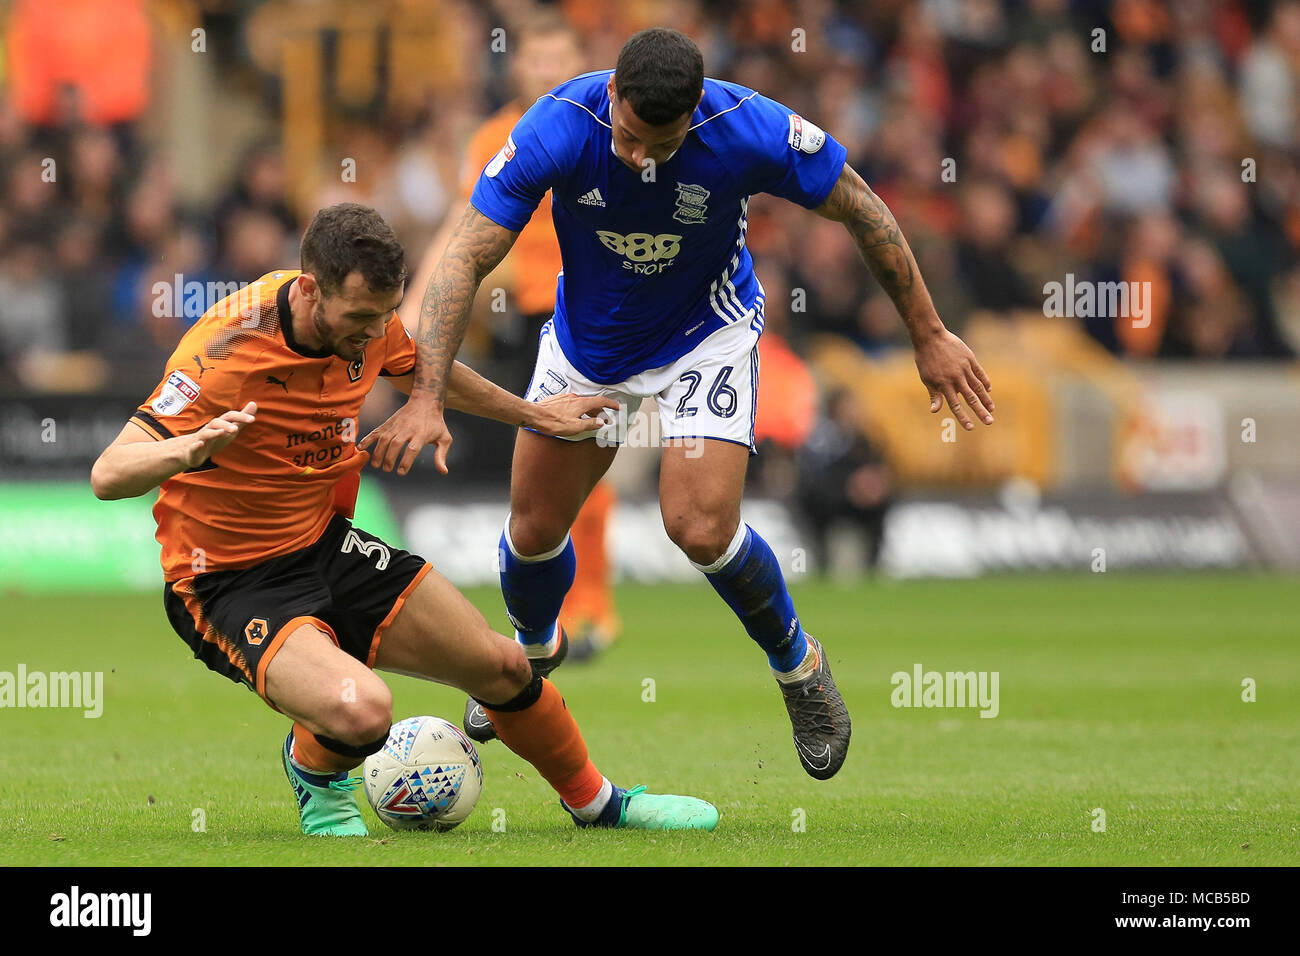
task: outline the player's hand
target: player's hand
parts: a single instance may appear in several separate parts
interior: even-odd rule
[[[215,418],[198,430],[182,437],[184,441],[184,456],[187,468],[197,467],[230,444],[248,424],[254,422],[257,409],[256,403],[250,401],[239,411],[231,410]]]
[[[431,443],[435,446],[434,463],[440,473],[448,474],[447,457],[452,438],[444,420],[443,408],[430,401],[419,400],[413,397],[383,423],[364,437],[358,444],[358,450],[363,451],[373,446],[370,462],[372,466],[387,471],[395,470],[398,475],[406,475],[423,448]]]
[[[572,437],[593,431],[612,422],[613,418],[619,407],[614,400],[606,396],[580,396],[570,392],[546,397],[533,405],[534,413],[524,425],[544,434],[557,437]]]
[[[953,413],[964,428],[968,430],[975,428],[962,401],[987,425],[993,423],[994,404],[989,394],[991,383],[972,351],[960,338],[946,330],[915,344],[915,360],[921,380],[928,389],[931,401],[930,411],[935,414],[942,408],[945,398]]]

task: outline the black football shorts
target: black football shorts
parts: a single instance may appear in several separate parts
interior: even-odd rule
[[[314,545],[244,569],[207,572],[165,584],[164,605],[173,628],[210,669],[248,687],[265,699],[265,670],[284,640],[302,624],[313,624],[325,632],[340,649],[372,668],[383,633],[431,566],[418,556],[394,547],[352,525],[347,519],[336,515]]]

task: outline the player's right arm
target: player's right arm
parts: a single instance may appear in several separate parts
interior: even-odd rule
[[[501,262],[549,189],[560,182],[582,143],[570,111],[556,101],[543,96],[520,120],[497,155],[482,170],[470,200],[425,290],[415,342],[417,356],[411,393],[406,404],[357,445],[361,451],[372,447],[371,464],[406,475],[424,445],[434,444],[437,467],[443,472],[451,438],[443,419],[449,373],[469,323],[474,296],[483,279]]]
[[[91,487],[100,500],[113,500],[140,496],[154,489],[176,474],[199,466],[233,442],[243,428],[255,421],[257,405],[250,401],[240,410],[230,410],[208,422],[196,431],[166,439],[158,439],[134,422],[129,422],[98,458],[91,470]]]
[[[481,282],[503,259],[518,237],[520,231],[504,228],[469,205],[462,215],[426,288],[420,311],[419,329],[416,336],[417,360],[411,398],[442,409],[445,404],[448,377],[469,322],[472,304]]]
[[[481,282],[507,254],[519,233],[496,224],[470,205],[466,208],[426,288],[415,338],[417,358],[410,395],[405,405],[358,444],[360,451],[372,447],[371,464],[384,470],[406,474],[424,445],[434,444],[439,470],[446,471],[446,456],[452,440],[444,419],[449,373],[469,323],[473,301]]]

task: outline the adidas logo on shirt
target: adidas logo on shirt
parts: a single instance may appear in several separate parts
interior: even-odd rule
[[[594,188],[577,199],[580,204],[586,204],[605,208],[606,204],[598,188]]]

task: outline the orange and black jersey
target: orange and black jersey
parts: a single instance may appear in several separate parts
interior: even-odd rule
[[[353,362],[305,347],[294,340],[288,297],[298,270],[269,273],[246,289],[212,306],[185,335],[168,362],[165,376],[131,420],[159,440],[196,431],[213,418],[256,401],[256,421],[245,427],[236,440],[199,467],[181,472],[163,483],[154,510],[165,580],[174,581],[201,572],[244,568],[312,545],[337,512],[350,516],[366,454],[356,450],[357,414],[379,375],[402,376],[415,369],[415,345],[397,317],[389,318],[383,338],[370,343],[363,358]]]

